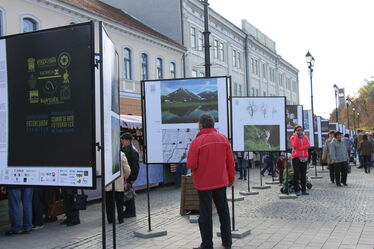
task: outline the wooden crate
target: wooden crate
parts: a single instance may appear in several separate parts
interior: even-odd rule
[[[192,181],[192,177],[190,176],[182,176],[181,187],[181,198],[180,213],[181,215],[185,215],[187,211],[198,211],[199,209],[199,199],[197,190],[194,187]]]

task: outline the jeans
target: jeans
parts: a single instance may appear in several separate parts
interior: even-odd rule
[[[248,160],[244,159],[238,159],[238,169],[239,167],[240,178],[246,178],[247,176]]]
[[[220,226],[222,245],[227,247],[231,247],[232,243],[232,236],[231,231],[230,216],[227,199],[226,192],[226,187],[222,188],[204,191],[198,191],[200,207],[199,225],[201,237],[202,239],[201,248],[213,248],[213,243],[212,239],[213,235],[212,209],[212,199],[214,202],[219,216]]]
[[[306,178],[307,162],[302,162],[298,159],[300,158],[293,158],[292,161],[294,172],[294,177],[293,177],[295,193],[300,191],[300,184],[301,186],[301,191],[304,192],[306,191]]]
[[[33,188],[26,187],[26,188],[8,188],[8,194],[9,214],[11,225],[11,231],[15,233],[20,233],[23,231],[28,231],[32,230],[33,225],[32,224],[32,206]],[[23,213],[23,225],[21,220],[20,205],[22,201]]]
[[[108,222],[111,223],[113,222],[113,219],[115,216],[114,202],[116,204],[118,216],[118,221],[123,221],[123,214],[124,196],[124,192],[119,192],[115,191],[115,198],[113,201],[113,195],[112,191],[107,191],[105,192],[106,202],[106,211]]]
[[[348,171],[347,162],[339,162],[334,164],[335,174],[335,180],[337,185],[339,185],[341,183],[346,184],[347,182],[347,175]]]

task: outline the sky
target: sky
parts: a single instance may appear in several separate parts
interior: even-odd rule
[[[345,88],[346,95],[354,96],[360,87],[364,85],[366,80],[374,80],[374,0],[255,0],[209,0],[210,7],[234,24],[241,28],[241,20],[245,19],[264,33],[271,39],[276,42],[277,53],[299,70],[300,98],[300,104],[304,105],[304,110],[311,108],[310,80],[305,55],[309,49],[315,60],[313,79],[314,111],[316,115],[320,115],[327,118],[335,106],[335,97],[333,87],[334,83],[340,88]]]
[[[178,80],[178,84],[175,84],[175,81],[171,80],[165,81],[161,81],[161,95],[166,95],[180,88],[185,88],[192,92],[196,94],[198,94],[205,91],[217,91],[217,81],[216,77],[211,79],[197,79],[199,80],[194,79],[193,81],[189,80]]]

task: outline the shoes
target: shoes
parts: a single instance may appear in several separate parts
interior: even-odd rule
[[[32,229],[30,230],[25,230],[21,233],[23,234],[27,234],[31,233]]]
[[[264,177],[265,176],[264,173],[259,173]]]
[[[9,236],[22,234],[22,232],[17,232],[19,233],[11,231],[7,231],[6,233],[5,231],[5,236]]]
[[[43,224],[39,226],[33,226],[32,230],[39,230],[44,228],[44,225]]]
[[[347,186],[347,184],[345,183],[342,184],[345,186]]]
[[[46,217],[45,219],[44,217],[44,222],[48,223],[57,221],[57,217]]]
[[[335,184],[338,186],[336,187],[341,187],[343,186],[339,183],[340,184]]]
[[[80,221],[78,220],[76,221],[71,221],[65,225],[69,226],[72,226],[80,224]]]
[[[127,213],[123,215],[123,218],[129,218],[136,217],[136,215],[135,214],[131,214]]]
[[[241,180],[244,178],[240,177],[237,179]]]
[[[69,223],[71,221],[68,219],[63,220],[61,223],[60,221],[60,225],[65,225]]]
[[[301,195],[309,195],[309,193],[305,191],[301,193],[303,194]]]
[[[334,180],[331,180],[331,183],[335,183]]]
[[[222,246],[226,249],[231,249],[231,246],[226,246],[222,244]]]
[[[244,179],[245,180],[247,180],[246,176]]]
[[[300,192],[295,192],[296,196],[300,196],[301,195]]]
[[[120,224],[124,223],[124,219],[120,219],[119,221],[118,219],[118,224]]]

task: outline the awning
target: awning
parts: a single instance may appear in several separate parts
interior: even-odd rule
[[[120,115],[121,125],[122,128],[135,129],[142,129],[142,118],[141,116],[129,115]]]

